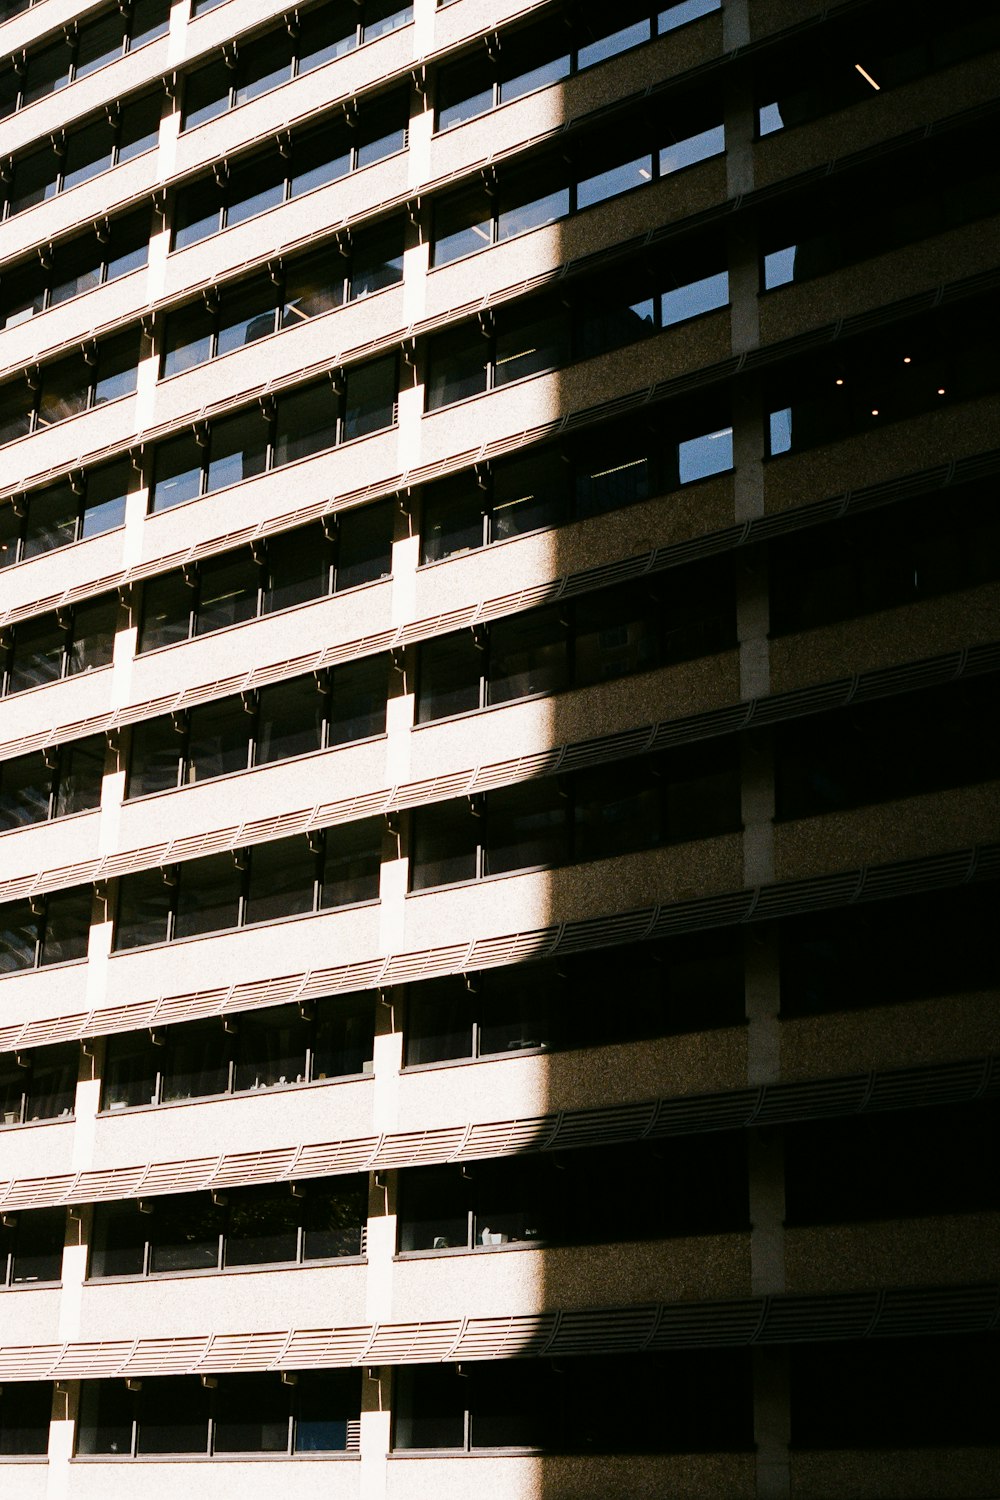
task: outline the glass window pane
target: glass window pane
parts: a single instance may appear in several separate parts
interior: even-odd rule
[[[444,199],[434,206],[434,230],[431,251],[431,266],[440,266],[466,256],[491,244],[493,215],[490,201],[484,190],[477,188]]]
[[[409,105],[406,92],[400,91],[395,94],[367,104],[362,110],[356,135],[357,165],[361,169],[406,148],[409,119]],[[370,39],[367,24],[365,39]],[[369,7],[378,0],[368,0]]]
[[[226,1217],[224,1205],[214,1203],[210,1193],[190,1193],[153,1198],[152,1213],[146,1216],[150,1241],[150,1269],[153,1273],[185,1270],[214,1270],[219,1262],[219,1243]]]
[[[34,406],[34,397],[27,387],[17,383],[0,391],[0,444],[11,442],[30,433]]]
[[[251,852],[250,880],[246,916],[247,923],[279,919],[312,911],[315,905],[318,858],[304,835],[257,845]]]
[[[134,1033],[109,1037],[106,1046],[105,1063],[103,1072],[101,1109],[112,1111],[156,1103],[156,1084],[159,1061],[163,1054],[162,1048],[154,1046],[148,1034]]]
[[[275,329],[277,290],[273,282],[269,279],[254,282],[223,297],[218,319],[219,328],[217,352],[219,356],[252,343],[272,333]]]
[[[220,1377],[216,1398],[215,1452],[258,1452],[263,1451],[286,1452],[289,1445],[289,1394],[292,1388],[281,1384],[277,1372],[264,1374],[228,1374]]]
[[[664,327],[697,316],[714,309],[727,305],[729,300],[728,272],[724,271],[702,278],[664,293],[661,299],[661,320]]]
[[[170,908],[171,889],[164,881],[159,870],[124,876],[119,883],[119,898],[114,943],[115,949],[120,951],[165,941],[167,936],[167,925]]]
[[[497,222],[497,238],[500,242],[551,223],[570,213],[570,190],[567,180],[568,169],[564,163],[540,163],[531,168],[512,173],[509,183],[502,183]]]
[[[59,766],[55,800],[54,815],[60,817],[98,807],[100,803],[105,761],[105,741],[103,736],[92,736],[63,745],[59,753]]]
[[[197,1376],[188,1375],[176,1377],[160,1377],[145,1384],[140,1394],[137,1445],[137,1454],[207,1453],[208,1448],[208,1418],[210,1393],[201,1384]],[[158,1208],[164,1200],[157,1200]]]
[[[347,1448],[349,1422],[358,1420],[360,1412],[360,1370],[314,1370],[300,1372],[297,1392],[294,1448],[296,1452],[341,1451]]]
[[[628,25],[611,30],[605,28],[615,27],[615,18],[608,13],[602,24],[598,25],[599,38],[579,48],[577,55],[578,70],[586,68],[649,40],[651,33],[650,21],[646,18]]]
[[[346,124],[338,120],[304,132],[294,139],[290,183],[290,196],[294,198],[345,176],[351,169],[351,136]]]
[[[461,977],[455,976],[410,986],[407,997],[406,1064],[412,1066],[474,1055],[473,1026],[475,1017],[474,998]]]
[[[237,55],[235,105],[243,104],[276,87],[290,78],[292,73],[293,41],[286,28],[273,29],[257,39],[240,44]]]
[[[38,399],[37,422],[40,428],[65,420],[86,410],[92,374],[82,355],[74,355],[58,361],[43,370],[41,390]]]
[[[155,453],[153,488],[151,508],[153,512],[161,511],[196,497],[200,492],[204,451],[195,440],[194,435],[184,435],[158,444]]]
[[[178,190],[175,201],[173,221],[173,249],[185,248],[219,231],[222,202],[221,191],[214,181],[205,181]]]
[[[568,508],[568,466],[557,449],[543,448],[527,456],[502,461],[496,465],[494,473],[491,534],[493,540],[501,540],[543,527],[556,525],[566,519]]]
[[[539,693],[561,692],[568,684],[568,651],[567,634],[558,606],[494,622],[490,628],[488,700],[493,705]]]
[[[643,439],[626,437],[614,443],[603,445],[598,453],[580,452],[575,467],[575,512],[580,517],[599,514],[647,499],[650,492],[649,463]]]
[[[63,1246],[66,1229],[66,1211],[62,1208],[47,1208],[22,1212],[18,1216],[16,1230],[12,1274],[12,1283],[19,1284],[35,1282],[57,1281],[61,1278]]]
[[[235,1091],[240,1092],[304,1082],[306,1075],[306,1054],[309,1041],[310,1025],[303,1018],[297,1005],[292,1004],[240,1016],[236,1044]]]
[[[351,258],[350,297],[354,301],[401,282],[403,278],[403,220],[397,219],[375,229],[358,233],[353,242]]]
[[[337,997],[322,1006],[315,1023],[311,1078],[315,1080],[372,1072],[374,1025],[374,1006],[369,996],[356,996]]]
[[[136,1402],[135,1394],[126,1388],[124,1380],[101,1379],[84,1381],[81,1387],[80,1415],[77,1430],[77,1452],[84,1455],[108,1454],[113,1455],[129,1455],[132,1448],[133,1418]]]
[[[330,709],[329,743],[334,746],[385,732],[387,685],[390,664],[388,656],[380,656],[337,667],[333,673]]]
[[[189,1023],[170,1029],[162,1063],[162,1097],[164,1102],[226,1093],[229,1088],[229,1060],[232,1039],[224,1030],[220,1019],[215,1018],[202,1022]]]
[[[22,86],[22,108],[41,99],[63,87],[69,82],[72,57],[71,45],[61,38],[50,46],[29,50]]]
[[[78,1048],[75,1042],[37,1049],[34,1053],[26,1104],[25,1119],[30,1120],[65,1117],[74,1113],[79,1056]]]
[[[21,518],[15,513],[12,503],[0,503],[0,569],[13,565],[20,560],[20,541],[23,524]]]
[[[201,564],[195,634],[200,635],[254,618],[257,613],[260,577],[260,569],[249,549],[240,549]]]
[[[13,693],[56,680],[62,675],[63,658],[66,647],[66,633],[52,616],[43,616],[33,621],[24,621],[16,627],[13,651],[8,670],[7,692]]]
[[[67,657],[66,670],[69,676],[98,669],[110,665],[113,658],[115,633],[119,609],[117,597],[112,594],[92,601],[76,605],[73,612],[72,643]]]
[[[79,26],[77,42],[75,76],[77,80],[115,60],[124,53],[125,21],[121,13],[113,13]]]
[[[46,302],[46,290],[49,279],[48,273],[39,264],[30,262],[6,271],[0,283],[0,327],[14,327],[28,320],[33,316],[44,310]]]
[[[92,404],[96,406],[133,393],[136,388],[138,364],[141,350],[139,335],[130,332],[102,343],[99,350],[99,358]]]
[[[174,936],[180,938],[233,928],[237,925],[239,914],[241,876],[232,853],[224,853],[193,860],[179,867],[177,901]]]
[[[14,180],[8,195],[9,214],[13,215],[34,205],[47,200],[55,195],[57,188],[59,164],[51,146],[46,146],[18,160],[15,165]]]
[[[188,307],[167,316],[164,340],[162,367],[162,375],[165,379],[202,363],[211,357],[214,318],[202,299]]]
[[[338,519],[336,586],[337,592],[390,576],[393,526],[393,509],[391,500],[341,512]]]
[[[329,383],[324,382],[278,398],[274,460],[275,466],[280,466],[334,446],[337,440],[337,399]]]
[[[548,303],[536,303],[528,317],[523,312],[508,317],[502,309],[498,315],[495,348],[494,383],[498,386],[548,370],[558,369],[569,362],[571,355],[571,326],[567,309]]]
[[[482,832],[482,819],[474,815],[467,801],[450,802],[419,809],[413,816],[413,831],[411,863],[411,889],[416,890],[468,881],[476,878],[478,842]]]
[[[246,769],[249,763],[249,748],[252,717],[244,709],[242,700],[230,698],[196,707],[190,711],[186,776],[187,783],[192,784]]]
[[[124,524],[127,498],[137,483],[137,475],[127,459],[89,471],[87,475],[82,526],[82,536],[86,538],[100,534]]]
[[[123,163],[155,147],[158,142],[161,109],[162,91],[158,91],[127,103],[122,108],[119,130],[118,162]]]
[[[492,875],[523,869],[565,863],[569,856],[567,803],[553,778],[537,782],[531,782],[490,793],[487,799],[487,839],[485,855],[485,873]]]
[[[50,306],[56,306],[99,285],[102,277],[103,254],[100,242],[88,235],[85,239],[55,248],[53,255],[53,267],[51,277]]]
[[[657,664],[659,653],[659,616],[653,597],[647,589],[630,585],[624,588],[601,591],[594,595],[581,597],[574,606],[574,683],[579,687],[649,669]]]
[[[652,847],[658,842],[660,827],[660,794],[653,764],[645,759],[629,762],[627,777],[623,777],[619,767],[612,766],[579,773],[575,785],[575,854],[578,859],[595,859]]]
[[[150,219],[148,211],[140,210],[112,224],[110,240],[103,245],[106,280],[112,281],[147,264],[150,229]]]
[[[161,35],[167,33],[169,22],[169,0],[132,0],[129,29],[130,35],[130,52]]]
[[[474,323],[432,338],[429,343],[429,367],[427,381],[426,408],[431,411],[481,393],[487,390],[490,346],[478,324]]]
[[[465,1439],[465,1407],[469,1382],[457,1375],[454,1366],[449,1365],[416,1367],[401,1366],[397,1373],[394,1447],[399,1450],[463,1448]]]
[[[679,0],[658,13],[658,33],[664,34],[706,14],[720,9],[722,0]]]
[[[301,75],[343,55],[357,45],[357,7],[349,2],[323,4],[303,14],[297,46],[298,67],[297,72]]]
[[[732,427],[728,427],[678,442],[678,462],[679,482],[683,484],[730,470],[733,466]]]
[[[284,300],[281,312],[281,328],[291,327],[340,306],[344,299],[344,288],[347,264],[346,258],[334,247],[292,261],[286,270]]]
[[[551,1046],[554,1040],[553,1003],[559,989],[559,979],[547,965],[539,964],[484,974],[481,979],[479,1050],[481,1056]]]
[[[484,512],[486,505],[484,491],[479,488],[473,475],[467,474],[434,486],[427,491],[423,509],[422,544],[421,562],[429,563],[484,546]]]
[[[0,904],[0,974],[33,967],[36,960],[39,919],[32,911],[27,901]]]
[[[481,676],[485,668],[485,655],[470,630],[462,633],[423,643],[419,650],[419,672],[417,694],[417,722],[422,723],[477,709],[481,701]]]
[[[0,831],[43,821],[49,817],[53,772],[46,764],[42,751],[0,763]]]
[[[724,152],[726,148],[724,126],[720,124],[662,148],[659,154],[659,172],[662,177],[700,161]]]
[[[215,421],[211,424],[206,492],[210,493],[264,472],[267,460],[268,427],[259,408],[255,407],[230,417]]]
[[[315,679],[311,676],[260,689],[257,722],[255,763],[262,764],[316,751],[322,746],[322,720],[325,708],[323,695],[318,691]]]
[[[226,1266],[270,1263],[295,1260],[297,1252],[298,1225],[301,1202],[291,1194],[288,1184],[270,1185],[238,1189],[231,1191],[225,1245],[225,1262]],[[276,1403],[272,1398],[269,1415],[273,1418]]]
[[[413,10],[410,4],[400,5],[398,0],[367,0],[364,9],[364,24],[363,39],[366,43],[374,40],[412,21]]]
[[[138,652],[144,652],[188,638],[195,591],[185,580],[182,574],[177,573],[150,580],[143,585],[142,614],[139,636]]]
[[[350,440],[393,425],[395,421],[397,386],[397,369],[395,356],[390,356],[378,361],[352,368],[347,373],[343,441]]]
[[[324,909],[378,898],[379,891],[382,827],[382,819],[371,818],[331,829],[326,836],[325,866],[320,904]]]
[[[437,130],[443,131],[476,117],[490,110],[494,103],[494,63],[481,53],[440,70],[438,77],[437,100]]]
[[[577,189],[577,211],[647,184],[652,180],[652,156],[648,152],[595,174],[580,179]]]
[[[137,1203],[133,1201],[95,1204],[92,1226],[89,1271],[90,1278],[124,1275],[142,1275],[144,1265],[147,1218],[139,1212]]]
[[[398,1232],[400,1251],[407,1252],[468,1246],[469,1226],[470,1186],[456,1165],[450,1164],[445,1166],[413,1169],[403,1173],[400,1179]]]
[[[266,613],[291,607],[329,594],[331,587],[330,547],[320,525],[316,524],[267,539],[267,580],[261,612]]]
[[[113,130],[106,119],[99,119],[93,123],[68,133],[63,161],[63,191],[68,190],[109,169],[113,165],[115,139]]]
[[[508,103],[532,91],[558,82],[569,74],[571,62],[570,33],[565,21],[561,17],[552,22],[537,24],[505,39],[500,60],[500,98],[502,103]]]
[[[51,893],[46,897],[46,914],[41,963],[46,965],[83,959],[87,957],[92,901],[92,889],[89,885]]]

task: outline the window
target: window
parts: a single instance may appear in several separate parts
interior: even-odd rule
[[[311,1261],[360,1256],[364,1251],[368,1185],[366,1175],[290,1184],[286,1183],[228,1189],[224,1192],[174,1195],[96,1205],[94,1210],[89,1275],[92,1280],[120,1276],[146,1276],[281,1263],[303,1264]]]
[[[347,3],[343,0],[330,0],[307,11],[297,22],[293,34],[283,26],[270,28],[250,39],[237,38],[231,55],[224,61],[209,62],[186,77],[181,130],[190,129],[209,120],[327,62],[332,61],[365,42],[373,40],[412,21],[412,5],[399,5],[397,0],[367,0],[362,4]],[[208,7],[195,2],[191,14],[196,15]]]
[[[374,1029],[374,999],[364,995],[346,995],[313,1004],[279,1006],[242,1015],[181,1024],[155,1030],[152,1036],[142,1033],[116,1035],[108,1039],[101,1109],[115,1111],[207,1096],[247,1092],[371,1073]]]
[[[134,798],[190,784],[384,733],[389,663],[385,656],[347,663],[323,674],[321,682],[313,675],[265,687],[254,693],[214,701],[177,714],[144,721],[133,727],[127,797]]]
[[[620,854],[668,843],[732,832],[740,827],[739,790],[734,741],[717,741],[655,757],[644,757],[628,762],[627,775],[616,765],[513,785],[487,793],[470,805],[468,800],[446,802],[420,808],[414,814],[410,888],[415,891],[516,871]]]
[[[424,492],[421,561],[428,564],[543,527],[555,526],[640,502],[660,492],[732,468],[732,438],[725,407],[713,398],[661,409],[649,423],[630,419],[603,425],[595,435],[583,434],[566,442],[542,445],[525,454],[501,459],[427,486]]]
[[[683,0],[657,12],[643,0],[619,6],[612,13],[605,5],[592,1],[575,11],[504,34],[499,51],[492,57],[484,51],[442,68],[438,77],[436,129],[446,130],[646,42],[721,7],[721,0]]]
[[[676,120],[632,118],[628,126],[610,127],[599,137],[585,138],[575,143],[572,157],[539,157],[530,165],[498,166],[495,192],[480,188],[464,188],[435,202],[431,266],[441,266],[644,185],[725,150],[724,127],[716,122],[722,107],[705,100],[685,113],[679,106]]]
[[[780,819],[802,818],[994,780],[1000,746],[1000,717],[994,683],[984,678],[888,699],[780,726],[775,743],[776,815]]]
[[[137,477],[128,459],[119,461],[102,467],[74,472],[72,483],[66,481],[28,494],[18,501],[0,505],[0,569],[83,539],[98,535],[123,524],[128,496],[135,486]]]
[[[0,905],[0,974],[87,958],[91,906],[91,886],[68,889],[33,898]]]
[[[66,1221],[65,1209],[58,1207],[4,1213],[0,1225],[0,1288],[60,1281]]]
[[[5,201],[6,216],[10,217],[75,186],[116,165],[126,162],[157,146],[162,94],[157,91],[141,96],[127,98],[119,105],[68,132],[58,151],[50,144],[16,159]]]
[[[18,70],[10,60],[0,71],[0,117],[27,106],[77,80],[87,76],[166,32],[169,21],[169,0],[135,0],[127,12],[106,12],[75,26],[56,42],[30,48]],[[25,7],[8,5],[0,15],[1,22]]]
[[[79,353],[53,362],[34,374],[32,385],[25,377],[0,389],[0,444],[15,440],[135,391],[140,350],[140,337],[136,330],[103,340],[100,345],[88,345]]]
[[[603,1243],[746,1230],[749,1226],[745,1132],[734,1131],[671,1139],[653,1146],[641,1143],[564,1152],[557,1158],[540,1154],[402,1170],[399,1179],[398,1244],[401,1254],[422,1254],[449,1249],[490,1250],[506,1245]]]
[[[267,538],[252,550],[241,550],[154,578],[144,585],[138,649],[142,653],[218,629],[391,576],[392,502],[382,502],[327,517],[324,522]]]
[[[11,1382],[5,1379],[0,1390],[0,1456],[43,1455],[48,1451],[49,1424],[52,1407],[53,1389],[52,1381]]]
[[[158,512],[203,495],[395,424],[398,375],[396,356],[392,355],[365,365],[352,366],[336,387],[329,379],[280,394],[276,401],[264,407],[256,405],[230,416],[200,425],[196,433],[180,435],[160,443],[155,450],[151,511]]]
[[[249,157],[239,158],[231,169],[220,169],[216,179],[200,179],[177,190],[171,248],[183,248],[287,201],[407,148],[409,109],[408,94],[400,90],[363,104],[356,119],[338,115],[293,133],[290,146],[283,154],[275,147]]]
[[[661,576],[655,581],[630,583],[498,621],[457,634],[426,641],[419,646],[416,715],[418,724],[538,694],[550,694],[647,670],[735,646],[735,598],[729,559]]]
[[[5,271],[0,282],[0,328],[17,326],[37,314],[146,265],[150,224],[148,212],[141,210],[111,221],[100,221],[96,230],[56,245],[47,250],[44,265],[37,259]]]
[[[11,1125],[71,1117],[74,1110],[79,1053],[75,1043],[68,1043],[0,1056],[0,1125]]]
[[[76,1447],[79,1454],[126,1457],[159,1454],[289,1453],[355,1452],[359,1451],[361,1370],[310,1370],[301,1372],[224,1374],[201,1381],[198,1376],[159,1377],[127,1382],[117,1379],[83,1381]]]
[[[42,752],[35,752],[0,763],[0,831],[96,808],[100,803],[105,754],[104,736],[93,736]]]
[[[933,996],[966,995],[995,988],[1000,977],[996,945],[990,939],[996,895],[989,885],[922,897],[879,902],[876,909],[860,907],[780,923],[781,1015],[795,1017],[883,1005]],[[938,937],[932,945],[924,937],[932,929]]]
[[[407,997],[405,1035],[405,1065],[411,1068],[470,1058],[512,1056],[520,1053],[604,1045],[742,1024],[744,1016],[742,948],[738,932],[726,930],[659,943],[590,951],[551,963],[538,963],[434,980],[410,986]],[[608,1007],[607,995],[624,982],[629,988],[630,1007]]]
[[[473,1451],[505,1449],[577,1452],[682,1452],[749,1451],[753,1448],[750,1351],[740,1349],[628,1355],[629,1379],[624,1379],[620,1356],[583,1356],[555,1365],[546,1360],[504,1359],[453,1365],[404,1365],[397,1368],[393,1439],[395,1451]]]
[[[54,614],[39,616],[23,621],[11,628],[6,642],[0,645],[0,687],[5,694],[12,694],[80,673],[98,669],[111,664],[119,602],[115,595],[104,595],[85,601]]]
[[[371,818],[326,832],[303,835],[246,850],[197,858],[166,870],[154,870],[124,877],[120,884],[114,947],[119,951],[248,925],[258,920],[268,920],[378,899],[382,820]],[[280,884],[263,909],[257,893],[266,887],[267,876],[275,874],[278,860],[286,861]]]

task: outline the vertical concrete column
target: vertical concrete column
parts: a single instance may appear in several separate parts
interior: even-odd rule
[[[383,1500],[387,1485],[387,1458],[391,1434],[391,1367],[366,1367],[362,1373],[361,1426],[361,1475],[360,1492],[361,1500]]]
[[[786,1500],[790,1493],[789,1447],[790,1433],[789,1402],[789,1363],[787,1350],[758,1348],[753,1351],[754,1409],[754,1432],[756,1447],[756,1500]]]
[[[48,1463],[45,1488],[37,1493],[44,1494],[47,1500],[62,1500],[70,1494],[71,1469],[69,1461],[73,1454],[79,1405],[80,1383],[61,1381],[54,1385],[49,1434]]]

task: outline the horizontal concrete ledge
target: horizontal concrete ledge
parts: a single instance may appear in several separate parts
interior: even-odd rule
[[[522,1357],[564,1357],[576,1354],[729,1347],[992,1331],[1000,1320],[1000,1283],[979,1286],[908,1289],[881,1288],[841,1294],[760,1297],[714,1302],[615,1307],[492,1317],[236,1334],[208,1334],[186,1337],[0,1347],[0,1380],[55,1380],[250,1370],[300,1369]]]
[[[390,986],[429,978],[533,961],[562,954],[776,919],[808,911],[826,910],[994,879],[1000,876],[1000,843],[985,843],[927,856],[735,890],[716,895],[654,905],[534,929],[240,983],[11,1025],[0,1031],[0,1052],[61,1041],[147,1028],[157,1025]]]
[[[0,1208],[6,1211],[74,1203],[130,1199],[267,1182],[303,1180],[330,1175],[580,1148],[596,1145],[870,1113],[991,1098],[1000,1094],[1000,1058],[994,1055],[960,1062],[895,1071],[883,1070],[811,1081],[768,1084],[736,1091],[668,1098],[601,1109],[566,1110],[529,1117],[408,1132],[390,1132],[358,1138],[221,1155],[0,1182]]]

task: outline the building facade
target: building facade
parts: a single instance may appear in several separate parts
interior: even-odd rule
[[[265,0],[6,0],[0,21],[0,1480],[10,1500],[211,1492],[370,1500],[503,1494],[513,1500],[997,1496],[998,1315],[997,960],[1000,537],[994,324],[1000,303],[996,8],[921,0],[675,0],[607,7],[587,0],[325,0],[292,8]]]

